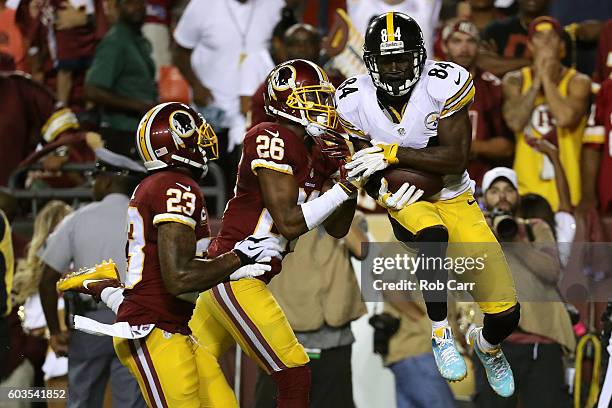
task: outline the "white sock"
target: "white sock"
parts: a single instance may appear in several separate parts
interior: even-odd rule
[[[124,299],[123,292],[124,288],[120,287],[106,287],[101,293],[101,299],[116,315],[120,306]]]
[[[449,324],[447,318],[443,319],[445,320],[439,321],[431,321],[432,323],[432,333],[434,333],[437,331],[436,330],[445,328],[449,326]]]
[[[484,351],[488,352],[493,350],[497,347],[496,346],[491,344],[484,338],[482,330],[480,330],[478,340],[478,345],[481,350]]]

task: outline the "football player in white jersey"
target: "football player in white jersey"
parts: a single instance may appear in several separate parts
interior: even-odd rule
[[[511,369],[499,345],[518,326],[520,310],[511,274],[500,246],[485,220],[472,194],[471,181],[466,169],[468,163],[472,133],[468,112],[475,91],[470,73],[455,63],[427,61],[421,29],[413,19],[403,13],[389,12],[375,18],[370,24],[365,37],[364,58],[369,74],[348,78],[336,91],[337,112],[347,133],[371,143],[372,147],[358,151],[346,166],[350,176],[363,180],[380,170],[396,167],[409,168],[442,176],[444,187],[438,196],[415,202],[399,210],[387,208],[398,240],[415,242],[423,257],[446,257],[447,243],[479,243],[486,256],[484,272],[469,277],[475,284],[471,293],[484,314],[484,325],[469,332],[468,339],[485,367],[489,383],[498,394],[508,397],[514,393],[514,382]],[[428,315],[432,322],[432,346],[436,363],[443,377],[451,381],[462,380],[467,374],[465,363],[458,352],[447,319],[446,290],[424,291]],[[447,281],[447,269],[417,270],[418,279],[430,282]],[[381,194],[379,202],[384,203],[385,194]]]

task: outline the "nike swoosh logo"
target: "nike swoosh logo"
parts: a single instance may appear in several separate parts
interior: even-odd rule
[[[456,81],[453,82],[457,85],[459,85],[460,84],[461,76],[460,72],[459,75]]]
[[[186,186],[180,183],[176,182],[175,184],[189,192],[191,191],[191,186]]]
[[[471,205],[475,203],[476,202],[475,198],[474,200],[469,200],[468,198],[467,203],[469,205]]]
[[[275,132],[270,131],[269,129],[265,129],[265,131],[271,135],[273,137],[279,137],[280,135],[278,130]]]
[[[87,279],[83,281],[83,285],[85,288],[85,289],[89,290],[88,284],[93,283],[95,283],[103,281],[102,279],[98,279],[92,280]]]

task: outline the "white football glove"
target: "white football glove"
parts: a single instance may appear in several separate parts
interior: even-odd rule
[[[262,275],[267,272],[271,270],[271,265],[266,264],[271,261],[271,257],[265,257],[260,260],[261,263],[257,263],[243,266],[233,272],[230,276],[230,280],[234,281],[241,279],[251,279]]]
[[[233,251],[240,257],[242,266],[254,264],[260,262],[262,259],[275,257],[279,259],[283,259],[281,253],[283,249],[280,244],[278,238],[270,235],[252,235],[234,245]]]
[[[416,186],[405,183],[394,193],[390,193],[388,190],[388,183],[384,176],[381,180],[381,185],[379,190],[377,202],[382,206],[388,209],[395,210],[400,210],[407,206],[416,202],[423,196],[424,191],[416,188]]]
[[[361,150],[354,154],[350,162],[346,164],[346,168],[349,170],[348,177],[351,178],[359,178],[366,180],[374,173],[378,171],[383,170],[391,164],[394,164],[398,162],[396,156],[398,148],[397,144],[388,145],[382,144],[378,145]]]

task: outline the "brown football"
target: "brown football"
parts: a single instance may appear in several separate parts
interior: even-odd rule
[[[380,171],[372,175],[366,184],[365,189],[368,194],[375,199],[377,199],[380,186],[380,179],[384,176],[388,183],[388,188],[389,192],[395,192],[406,182],[411,184],[424,191],[423,198],[427,198],[436,194],[443,188],[443,184],[442,177],[438,175],[427,173],[412,169],[404,168],[394,168]]]

